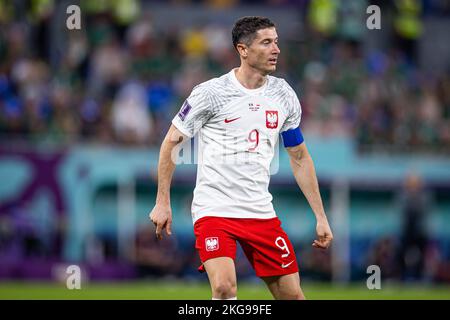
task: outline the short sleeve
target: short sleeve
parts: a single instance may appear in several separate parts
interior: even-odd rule
[[[212,105],[207,91],[203,86],[199,85],[194,88],[189,97],[185,101],[177,114],[172,121],[172,124],[185,135],[192,138],[198,131],[212,116]]]
[[[287,112],[287,116],[285,121],[280,131],[280,132],[284,132],[288,130],[294,129],[299,127],[301,120],[301,114],[302,112],[300,103],[296,93],[286,82],[286,96],[285,101]]]

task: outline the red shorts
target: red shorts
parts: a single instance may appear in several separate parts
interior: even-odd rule
[[[196,221],[194,227],[194,231],[196,238],[196,248],[199,252],[202,263],[212,258],[221,257],[229,257],[234,260],[236,256],[236,241],[239,241],[244,252],[255,271],[257,276],[262,277],[283,275],[298,272],[298,267],[295,253],[292,245],[287,235],[281,227],[281,222],[277,217],[268,219],[231,218],[215,217],[203,217]],[[199,268],[199,272],[205,272],[203,264]]]

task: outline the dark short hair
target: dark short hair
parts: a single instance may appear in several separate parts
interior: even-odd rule
[[[237,43],[243,43],[249,46],[256,37],[256,32],[261,29],[275,27],[275,24],[269,19],[264,17],[256,16],[246,16],[248,17],[243,17],[236,21],[232,31],[232,39],[234,47],[237,48]]]

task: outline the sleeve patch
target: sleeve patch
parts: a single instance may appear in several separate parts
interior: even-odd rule
[[[192,108],[190,104],[189,104],[187,100],[183,103],[183,104],[178,114],[178,115],[182,122],[183,121],[184,121],[187,115],[190,111]]]

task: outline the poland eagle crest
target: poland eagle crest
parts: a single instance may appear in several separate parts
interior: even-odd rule
[[[266,127],[270,129],[274,129],[278,127],[278,111],[274,110],[273,111],[269,110],[267,111],[266,112]]]
[[[214,251],[219,249],[219,242],[218,237],[210,237],[205,239],[206,249],[206,251]]]

